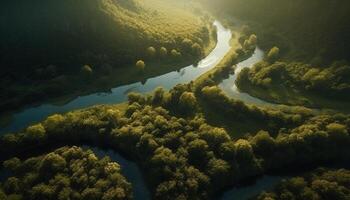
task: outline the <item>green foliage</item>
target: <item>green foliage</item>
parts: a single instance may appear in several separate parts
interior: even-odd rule
[[[181,52],[177,51],[176,49],[172,49],[170,53],[170,54],[172,57],[172,58],[176,60],[181,58],[182,55]]]
[[[168,55],[168,51],[165,47],[161,47],[159,50],[159,52],[160,56],[164,58],[165,57]]]
[[[257,36],[255,34],[251,34],[248,39],[245,40],[243,44],[243,48],[246,50],[250,51],[254,51],[256,47],[257,43]]]
[[[142,60],[138,60],[135,65],[139,71],[143,71],[145,69],[146,65],[144,61]]]
[[[168,61],[173,63],[169,69],[165,68],[148,71],[144,76],[134,72],[132,67],[138,59],[144,60],[148,63],[159,62],[156,55],[161,53],[152,51],[162,46],[170,50],[174,49],[182,53],[182,40],[188,38],[201,44],[206,47],[211,43],[208,27],[212,25],[210,21],[203,21],[200,16],[193,13],[191,9],[183,9],[183,2],[172,1],[146,0],[92,0],[87,3],[82,0],[45,1],[35,0],[28,2],[20,0],[6,0],[6,6],[1,7],[2,19],[0,25],[5,30],[0,33],[1,42],[0,49],[2,56],[0,66],[8,66],[1,70],[0,93],[2,100],[0,104],[0,109],[4,111],[16,109],[25,104],[38,103],[54,98],[100,90],[105,90],[116,85],[139,81],[142,79],[172,70],[183,62],[192,62],[196,59],[190,51],[182,55],[175,53],[176,60],[166,58],[157,64],[165,65]],[[81,67],[88,63],[91,70],[86,67]],[[173,61],[182,61],[174,65]],[[86,85],[86,79],[91,81]],[[94,78],[90,78],[92,73]]]
[[[203,51],[201,46],[197,43],[195,43],[191,46],[192,52],[192,54],[197,57],[201,56],[203,55]]]
[[[90,77],[93,73],[93,70],[91,66],[89,65],[84,65],[81,69],[81,71],[82,75],[86,77]]]
[[[276,90],[286,88],[289,90],[296,90],[307,93],[313,93],[317,95],[332,98],[336,97],[336,98],[345,100],[350,98],[350,84],[349,79],[345,78],[350,74],[350,67],[347,65],[342,65],[334,64],[328,67],[320,68],[307,64],[293,62],[287,63],[289,62],[261,62],[254,65],[254,67],[250,69],[243,69],[240,74],[239,73],[236,82],[238,87],[244,91],[250,91],[250,88],[268,88],[272,90]],[[271,50],[268,56],[269,58],[272,50]]]
[[[337,0],[331,2],[323,0],[308,0],[310,1],[298,0],[291,1],[285,0],[269,0],[265,1],[257,0],[227,0],[211,1],[205,0],[211,9],[216,8],[216,12],[224,12],[228,14],[250,22],[250,28],[256,32],[259,38],[259,46],[266,50],[268,50],[274,46],[281,47],[281,55],[288,59],[307,62],[320,58],[322,64],[326,64],[335,60],[348,59],[349,57],[350,41],[348,36],[350,32],[349,28],[349,21],[346,19],[349,13],[350,3],[345,1]]]
[[[152,46],[150,47],[148,47],[147,50],[147,55],[152,58],[153,57],[155,57],[157,53],[156,49]]]
[[[273,191],[269,192],[264,192],[253,199],[261,200],[272,199],[278,200],[291,199],[313,199],[326,200],[330,199],[345,200],[350,198],[350,192],[349,188],[350,180],[350,171],[345,169],[333,170],[329,170],[321,168],[316,170],[312,173],[307,174],[302,177],[297,177],[284,180],[275,187]]]
[[[212,111],[210,112],[218,112],[226,118],[233,119],[241,121],[245,121],[251,123],[255,121],[254,123],[258,124],[262,123],[262,128],[266,129],[274,133],[280,129],[277,127],[292,127],[296,125],[301,123],[304,119],[310,116],[310,111],[305,112],[294,109],[290,111],[286,112],[276,109],[270,109],[258,108],[254,106],[249,106],[244,104],[243,102],[232,99],[226,96],[220,88],[216,86],[205,86],[200,92],[200,96],[205,102],[204,106],[209,107]]]
[[[197,105],[197,101],[195,96],[194,93],[189,92],[185,92],[180,96],[179,100],[180,110],[181,108],[184,112],[191,113],[195,111]]]
[[[268,61],[273,62],[275,62],[278,58],[280,51],[278,47],[275,47],[271,48],[267,55],[267,57]]]
[[[181,84],[167,92],[159,88],[151,95],[129,94],[129,103],[123,111],[113,106],[98,106],[61,115],[53,115],[43,122],[27,129],[18,134],[4,136],[0,140],[0,160],[14,157],[30,150],[40,150],[43,146],[49,147],[57,142],[75,144],[88,143],[121,151],[138,163],[144,171],[155,199],[211,199],[218,192],[241,181],[260,175],[267,171],[286,170],[294,167],[317,165],[326,162],[340,162],[349,160],[350,142],[350,117],[346,115],[326,115],[310,116],[309,112],[302,109],[278,110],[257,108],[228,98],[217,86],[207,86],[196,92],[193,84]],[[123,181],[112,182],[122,185],[125,193],[121,192],[120,187],[96,187],[105,184],[103,180],[83,174],[74,175],[70,174],[75,169],[91,171],[96,168],[96,164],[105,160],[98,161],[91,153],[80,153],[83,157],[72,153],[66,154],[62,149],[30,161],[14,159],[4,162],[5,166],[21,171],[24,164],[34,173],[44,174],[50,178],[62,173],[66,180],[76,181],[77,186],[72,187],[74,191],[79,190],[79,198],[110,198],[124,194],[129,197]],[[202,113],[204,104],[229,119],[229,124],[234,122],[256,124],[263,123],[268,131],[260,131],[236,140],[232,139],[229,132],[223,128],[213,126],[204,119],[206,113]],[[58,198],[57,193],[52,184],[42,181],[34,185],[27,184],[34,194],[52,198]],[[7,180],[3,186],[6,195],[22,191],[23,180],[31,180],[31,176],[16,175],[15,177]],[[107,160],[102,166],[105,173],[116,173],[120,171],[118,164],[106,164]],[[178,111],[184,106],[196,107],[190,115],[184,115]],[[79,164],[73,165],[71,159],[78,159],[89,164],[85,169]],[[63,199],[69,194],[74,195],[68,187],[58,193]],[[40,137],[29,140],[24,138],[37,132]],[[44,133],[45,139],[40,136]]]
[[[105,200],[112,199],[132,199],[131,186],[121,174],[119,165],[113,162],[107,157],[100,160],[90,151],[84,151],[80,148],[76,147],[65,147],[56,150],[53,152],[42,156],[30,158],[26,160],[20,161],[17,157],[4,162],[4,166],[11,171],[11,175],[0,188],[4,197],[10,199],[15,195],[24,197],[29,200],[44,199],[101,199]]]

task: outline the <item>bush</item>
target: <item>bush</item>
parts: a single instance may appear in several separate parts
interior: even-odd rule
[[[185,92],[180,96],[179,103],[179,104],[182,110],[187,113],[191,113],[194,112],[197,104],[197,101],[195,96],[194,93],[190,92]]]
[[[161,57],[163,57],[163,58],[167,56],[168,54],[168,52],[166,48],[165,47],[161,47],[159,51]]]
[[[177,59],[181,58],[182,55],[181,52],[177,51],[176,49],[172,49],[171,51],[171,55],[173,59]]]
[[[84,76],[89,77],[93,74],[93,70],[91,66],[89,65],[85,65],[81,68],[81,72]]]
[[[271,192],[264,192],[252,199],[260,200],[273,199],[277,200],[292,199],[313,199],[326,200],[331,199],[344,200],[350,198],[350,189],[347,187],[350,183],[350,171],[345,169],[333,170],[328,170],[323,168],[319,168],[313,172],[305,175],[301,177],[296,177],[281,181]]]
[[[84,151],[80,148],[76,147],[66,147],[55,150],[54,152],[39,157],[35,157],[20,161],[16,158],[5,162],[7,169],[11,171],[11,177],[4,182],[3,187],[0,186],[0,192],[3,188],[5,199],[11,199],[10,197],[14,195],[20,195],[30,200],[43,199],[70,199],[71,197],[78,200],[81,199],[132,199],[131,186],[121,174],[121,170],[119,164],[110,161],[108,157],[99,160],[92,151]]]
[[[197,57],[199,57],[203,55],[203,51],[201,46],[197,43],[194,43],[191,47],[192,51],[192,54]]]
[[[156,49],[152,46],[150,47],[148,47],[147,50],[147,55],[152,58],[155,57],[157,52],[156,53]]]
[[[144,71],[146,66],[145,62],[142,60],[140,60],[136,62],[136,66],[139,71]]]
[[[273,49],[272,47],[268,53],[267,57],[268,61],[272,62],[272,63],[276,61],[277,60],[279,56],[280,50],[278,47],[273,47]]]

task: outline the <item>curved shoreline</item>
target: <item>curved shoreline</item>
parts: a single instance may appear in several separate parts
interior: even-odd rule
[[[217,27],[217,44],[210,54],[199,62],[198,65],[192,65],[182,68],[179,72],[175,71],[152,78],[148,79],[145,83],[139,82],[121,86],[111,89],[111,92],[96,93],[84,96],[80,96],[69,102],[63,105],[44,104],[36,107],[29,108],[18,113],[14,114],[13,118],[8,126],[0,128],[0,135],[9,132],[16,132],[32,124],[43,120],[50,115],[58,113],[64,113],[73,110],[80,109],[99,104],[115,104],[127,101],[127,93],[132,92],[138,92],[145,93],[150,92],[159,86],[163,87],[166,89],[170,89],[177,84],[190,82],[213,67],[215,67],[231,48],[229,43],[231,39],[232,35],[230,30],[225,28],[220,22],[215,21],[213,25]]]

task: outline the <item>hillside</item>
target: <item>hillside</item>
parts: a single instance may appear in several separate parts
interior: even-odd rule
[[[95,0],[89,2],[68,0],[60,1],[30,1],[15,0],[8,3],[1,10],[2,15],[0,24],[3,28],[1,32],[1,64],[13,65],[24,64],[29,68],[30,64],[38,65],[59,64],[89,64],[107,62],[120,64],[134,61],[137,57],[142,57],[147,46],[164,46],[168,48],[175,48],[184,38],[199,39],[204,36],[203,30],[206,26],[199,18],[187,11],[176,9],[175,5],[169,4],[165,1],[149,0],[144,1],[122,0],[105,0],[101,1]],[[165,11],[170,7],[176,10],[170,14]],[[147,6],[157,4],[159,9]]]
[[[321,0],[312,0],[308,1],[300,0],[291,1],[283,0],[268,0],[264,1],[258,0],[223,0],[216,2],[211,2],[211,7],[219,13],[224,13],[229,16],[240,19],[246,24],[246,31],[256,33],[258,40],[258,46],[266,52],[266,62],[259,63],[252,69],[243,70],[239,77],[237,84],[240,90],[248,93],[253,96],[272,102],[293,105],[305,105],[303,106],[334,108],[339,110],[348,107],[350,85],[348,80],[350,55],[350,41],[348,36],[350,32],[350,24],[348,20],[350,3],[346,1],[337,0],[333,1]],[[272,49],[277,50],[273,59],[268,57]]]
[[[350,5],[348,1],[337,0],[333,1],[325,0],[308,0],[310,1],[300,0],[291,1],[285,0],[221,0],[216,2],[209,2],[212,8],[216,8],[218,13],[223,13],[224,9],[227,14],[245,20],[249,25],[257,34],[259,38],[259,46],[267,50],[275,46],[280,47],[285,59],[296,61],[311,62],[318,64],[328,64],[335,60],[349,60],[350,56],[350,41],[348,36],[350,32],[350,24],[348,20]]]
[[[194,14],[192,6],[184,1],[177,2],[154,0],[93,0],[89,1],[75,0],[67,0],[59,1],[49,0],[44,2],[37,0],[29,1],[15,0],[4,3],[0,9],[0,25],[1,29],[0,38],[0,65],[2,69],[0,73],[0,96],[3,101],[0,104],[0,108],[7,110],[25,103],[37,102],[40,95],[40,101],[50,98],[83,91],[95,90],[103,85],[104,91],[118,84],[122,84],[144,80],[156,74],[154,69],[134,77],[129,77],[127,81],[123,74],[138,70],[134,66],[137,60],[141,59],[160,67],[158,74],[174,70],[174,66],[185,66],[184,63],[193,63],[205,50],[208,46],[211,26],[209,21],[203,19],[203,14]],[[182,41],[190,41],[190,44],[197,44],[196,48],[200,50],[201,54],[193,54]],[[147,49],[153,47],[155,56],[150,57]],[[172,59],[172,54],[176,54],[176,65]],[[120,76],[105,77],[112,74],[117,74]],[[162,66],[167,62],[169,66]]]

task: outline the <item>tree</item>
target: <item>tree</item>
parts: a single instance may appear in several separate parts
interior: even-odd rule
[[[213,178],[214,185],[215,184],[226,185],[230,178],[228,175],[230,171],[230,165],[224,160],[213,158],[209,161],[208,166],[208,172]]]
[[[191,52],[191,48],[193,44],[192,40],[191,40],[187,38],[185,38],[182,42],[182,48],[183,52],[189,53]]]
[[[267,56],[268,61],[273,62],[274,62],[278,59],[280,51],[281,50],[277,47],[272,47],[274,48],[271,48]]]
[[[154,91],[152,97],[152,104],[155,105],[159,105],[163,103],[164,96],[165,92],[163,88],[161,87],[157,87]]]
[[[151,46],[147,48],[147,55],[152,58],[153,57],[155,56],[157,52],[156,53],[156,49],[152,46]]]
[[[348,132],[346,126],[342,124],[336,123],[330,123],[332,124],[328,124],[327,127],[326,126],[328,132],[332,134],[347,134]]]
[[[191,46],[192,54],[197,57],[198,57],[202,55],[203,53],[202,47],[197,43],[195,43]]]
[[[181,56],[182,55],[181,52],[177,51],[176,49],[172,49],[171,51],[171,55],[173,59],[179,59]]]
[[[243,45],[244,49],[249,50],[254,50],[256,46],[257,42],[257,36],[255,34],[251,34],[249,38],[245,40]]]
[[[186,113],[193,112],[195,110],[197,103],[196,97],[195,97],[194,93],[190,92],[185,92],[180,96],[179,103],[180,107],[181,105],[182,110],[186,112]]]
[[[81,69],[81,73],[86,77],[91,77],[93,73],[93,70],[91,66],[89,65],[84,65]]]
[[[58,154],[54,153],[50,153],[45,156],[40,164],[40,168],[41,172],[48,173],[63,171],[67,164],[65,159]]]
[[[263,131],[259,131],[256,136],[255,135],[252,141],[253,142],[251,142],[255,152],[257,154],[264,157],[267,157],[272,155],[275,149],[275,143],[274,139],[270,136],[268,132]]]
[[[233,161],[235,158],[235,142],[231,141],[223,143],[222,142],[220,149],[220,153],[222,157],[226,160]]]
[[[165,47],[161,47],[159,51],[161,57],[166,57],[168,55],[168,51]]]
[[[205,164],[205,163],[207,159],[207,152],[209,148],[209,147],[206,141],[201,139],[196,139],[194,140],[188,144],[188,148],[189,158],[191,163],[197,166],[201,166],[201,165]]]
[[[136,66],[139,71],[144,71],[144,70],[146,66],[145,62],[143,60],[139,60],[136,62]]]
[[[254,34],[250,35],[250,36],[248,40],[251,46],[252,45],[256,45],[257,43],[257,36]]]
[[[36,141],[34,142],[40,141],[46,137],[46,131],[42,124],[40,122],[39,124],[31,126],[26,129],[25,139],[29,140],[30,141]]]

